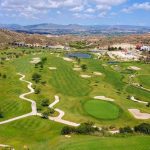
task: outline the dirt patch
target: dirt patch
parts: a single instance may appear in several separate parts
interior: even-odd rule
[[[41,60],[38,56],[37,58],[32,58],[32,61],[31,59],[30,63],[35,64],[39,63]]]
[[[73,68],[74,71],[81,71],[81,68]]]
[[[101,76],[103,74],[100,72],[93,72],[94,75]]]
[[[83,78],[91,78],[91,76],[89,75],[79,75]]]
[[[64,57],[62,58],[66,61],[73,62],[74,60],[70,58]]]
[[[142,69],[140,68],[135,66],[131,66],[127,68],[129,69],[136,70],[137,71]]]
[[[50,70],[56,70],[58,68],[54,67],[49,67]]]

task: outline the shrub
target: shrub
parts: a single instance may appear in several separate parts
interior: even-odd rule
[[[81,65],[82,71],[86,71],[87,69],[87,65],[85,64],[83,64]]]
[[[88,134],[93,133],[97,131],[98,131],[100,130],[96,127],[94,127],[94,123],[92,122],[85,122],[87,123],[82,123],[81,125],[76,128],[76,133],[83,134]]]
[[[48,119],[48,115],[49,116],[55,112],[54,109],[50,108],[46,108],[42,113],[42,118]]]
[[[61,131],[61,134],[64,135],[70,134],[74,132],[75,132],[75,127],[65,126],[64,126]]]
[[[35,94],[39,94],[41,91],[41,89],[39,88],[35,88]]]
[[[49,99],[43,99],[41,103],[42,107],[43,105],[44,107],[49,105]]]
[[[119,129],[120,133],[133,133],[133,131],[131,127],[127,126],[128,127],[121,128]]]
[[[7,77],[5,73],[4,75],[3,73],[2,78],[6,79]]]
[[[0,118],[3,118],[4,117],[2,109],[0,107]]]
[[[143,123],[139,125],[134,127],[135,132],[138,132],[146,134],[150,134],[150,124],[146,123]]]
[[[150,107],[150,102],[147,102],[149,103],[145,106]]]
[[[32,80],[36,82],[34,83],[38,83],[41,79],[41,75],[37,73],[34,73],[32,76]]]

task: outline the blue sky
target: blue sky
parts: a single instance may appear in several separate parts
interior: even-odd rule
[[[0,24],[19,24],[24,25],[33,24],[46,23],[69,24],[74,24],[97,25],[135,25],[150,26],[150,0],[0,0]]]

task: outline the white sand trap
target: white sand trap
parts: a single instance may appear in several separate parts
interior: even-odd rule
[[[109,66],[106,64],[102,64],[102,66],[107,67],[105,66]]]
[[[74,71],[81,71],[81,68],[73,68]]]
[[[146,113],[141,113],[139,109],[128,109],[131,114],[137,119],[144,119],[142,120],[146,119],[150,119],[150,114]]]
[[[42,60],[38,57],[36,58],[32,58],[32,61],[31,59],[30,63],[35,64],[40,62]]]
[[[54,67],[49,67],[50,70],[56,70],[58,68]]]
[[[80,66],[75,64],[74,67],[76,68],[80,68]]]
[[[94,75],[101,76],[103,74],[100,72],[93,72]]]
[[[146,104],[148,104],[148,102],[141,101],[134,98],[136,97],[132,96],[131,97],[130,99],[135,102]]]
[[[114,99],[105,97],[106,96],[95,96],[94,99],[98,99],[108,101],[112,101],[110,102],[114,101]]]
[[[66,138],[71,138],[71,136],[69,135],[65,135]]]
[[[89,75],[79,75],[83,78],[91,78],[91,76]]]
[[[66,61],[73,62],[74,60],[70,58],[64,57],[62,58]]]
[[[136,70],[137,71],[142,69],[140,68],[135,66],[131,66],[127,68],[129,69]]]

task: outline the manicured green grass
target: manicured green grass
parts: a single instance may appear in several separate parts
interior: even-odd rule
[[[0,67],[0,73],[6,73],[8,77],[6,80],[0,78],[0,105],[3,109],[4,114],[4,118],[0,120],[4,120],[27,113],[31,111],[30,103],[24,101],[19,99],[19,95],[28,91],[26,83],[19,81],[19,76],[15,74],[19,72],[26,75],[25,79],[34,83],[32,80],[32,74],[36,72],[42,75],[42,81],[46,81],[46,86],[39,83],[35,85],[41,89],[41,93],[28,95],[27,97],[36,101],[39,107],[43,98],[48,98],[51,104],[54,100],[54,95],[60,95],[60,102],[55,107],[65,111],[64,119],[79,123],[89,121],[93,121],[99,127],[103,126],[107,127],[114,126],[117,128],[130,125],[131,127],[140,123],[143,121],[134,119],[132,115],[128,111],[129,108],[136,108],[144,112],[150,113],[149,108],[142,104],[136,103],[127,99],[127,95],[132,95],[142,100],[148,101],[150,99],[149,92],[128,85],[127,75],[133,74],[130,72],[121,72],[129,66],[137,66],[143,68],[138,73],[138,75],[149,75],[150,71],[149,66],[145,64],[133,62],[125,63],[118,63],[122,71],[116,71],[105,61],[90,59],[81,59],[81,64],[87,64],[88,69],[84,74],[90,74],[93,78],[85,79],[80,77],[81,72],[72,71],[73,63],[65,61],[60,57],[56,57],[58,53],[51,55],[47,52],[41,52],[43,53],[33,55],[31,54],[23,56],[19,58],[4,62],[4,65]],[[127,145],[129,150],[148,150],[149,142],[150,138],[148,136],[118,137],[104,137],[72,135],[70,139],[60,135],[60,131],[64,125],[37,117],[30,117],[16,121],[0,126],[0,143],[14,146],[16,150],[23,150],[24,145],[26,145],[32,150],[39,150],[44,149],[49,150],[53,149],[60,150],[89,150],[104,149],[125,150]],[[36,68],[30,62],[33,57],[47,57],[47,61],[41,71],[40,68]],[[115,99],[114,104],[112,103],[99,100],[88,100],[99,95],[103,95]],[[103,76],[95,76],[91,73],[95,71],[101,72]],[[58,70],[51,70],[47,67],[56,67]],[[142,84],[147,85],[144,83],[147,79],[145,78]],[[149,119],[143,122],[149,123]],[[107,64],[107,66],[103,66],[103,64]],[[120,114],[120,108],[122,113]],[[126,80],[122,80],[126,78]]]
[[[141,85],[142,83],[142,86],[146,88],[150,88],[150,75],[139,75],[138,78]]]
[[[96,118],[101,119],[114,119],[118,118],[119,114],[119,108],[115,105],[109,102],[104,101],[100,100],[91,100],[89,101],[84,104],[84,108],[87,113]]]
[[[87,137],[83,136],[79,137],[75,136],[77,137],[70,139],[65,143],[60,143],[57,150],[110,150],[108,149],[115,150],[149,150],[150,148],[149,142],[150,140],[150,136],[135,136],[127,137],[129,136],[123,137]]]
[[[143,101],[150,101],[150,92],[147,91],[139,88],[137,87],[132,86],[128,86],[126,90],[127,90],[127,92],[139,99]]]

